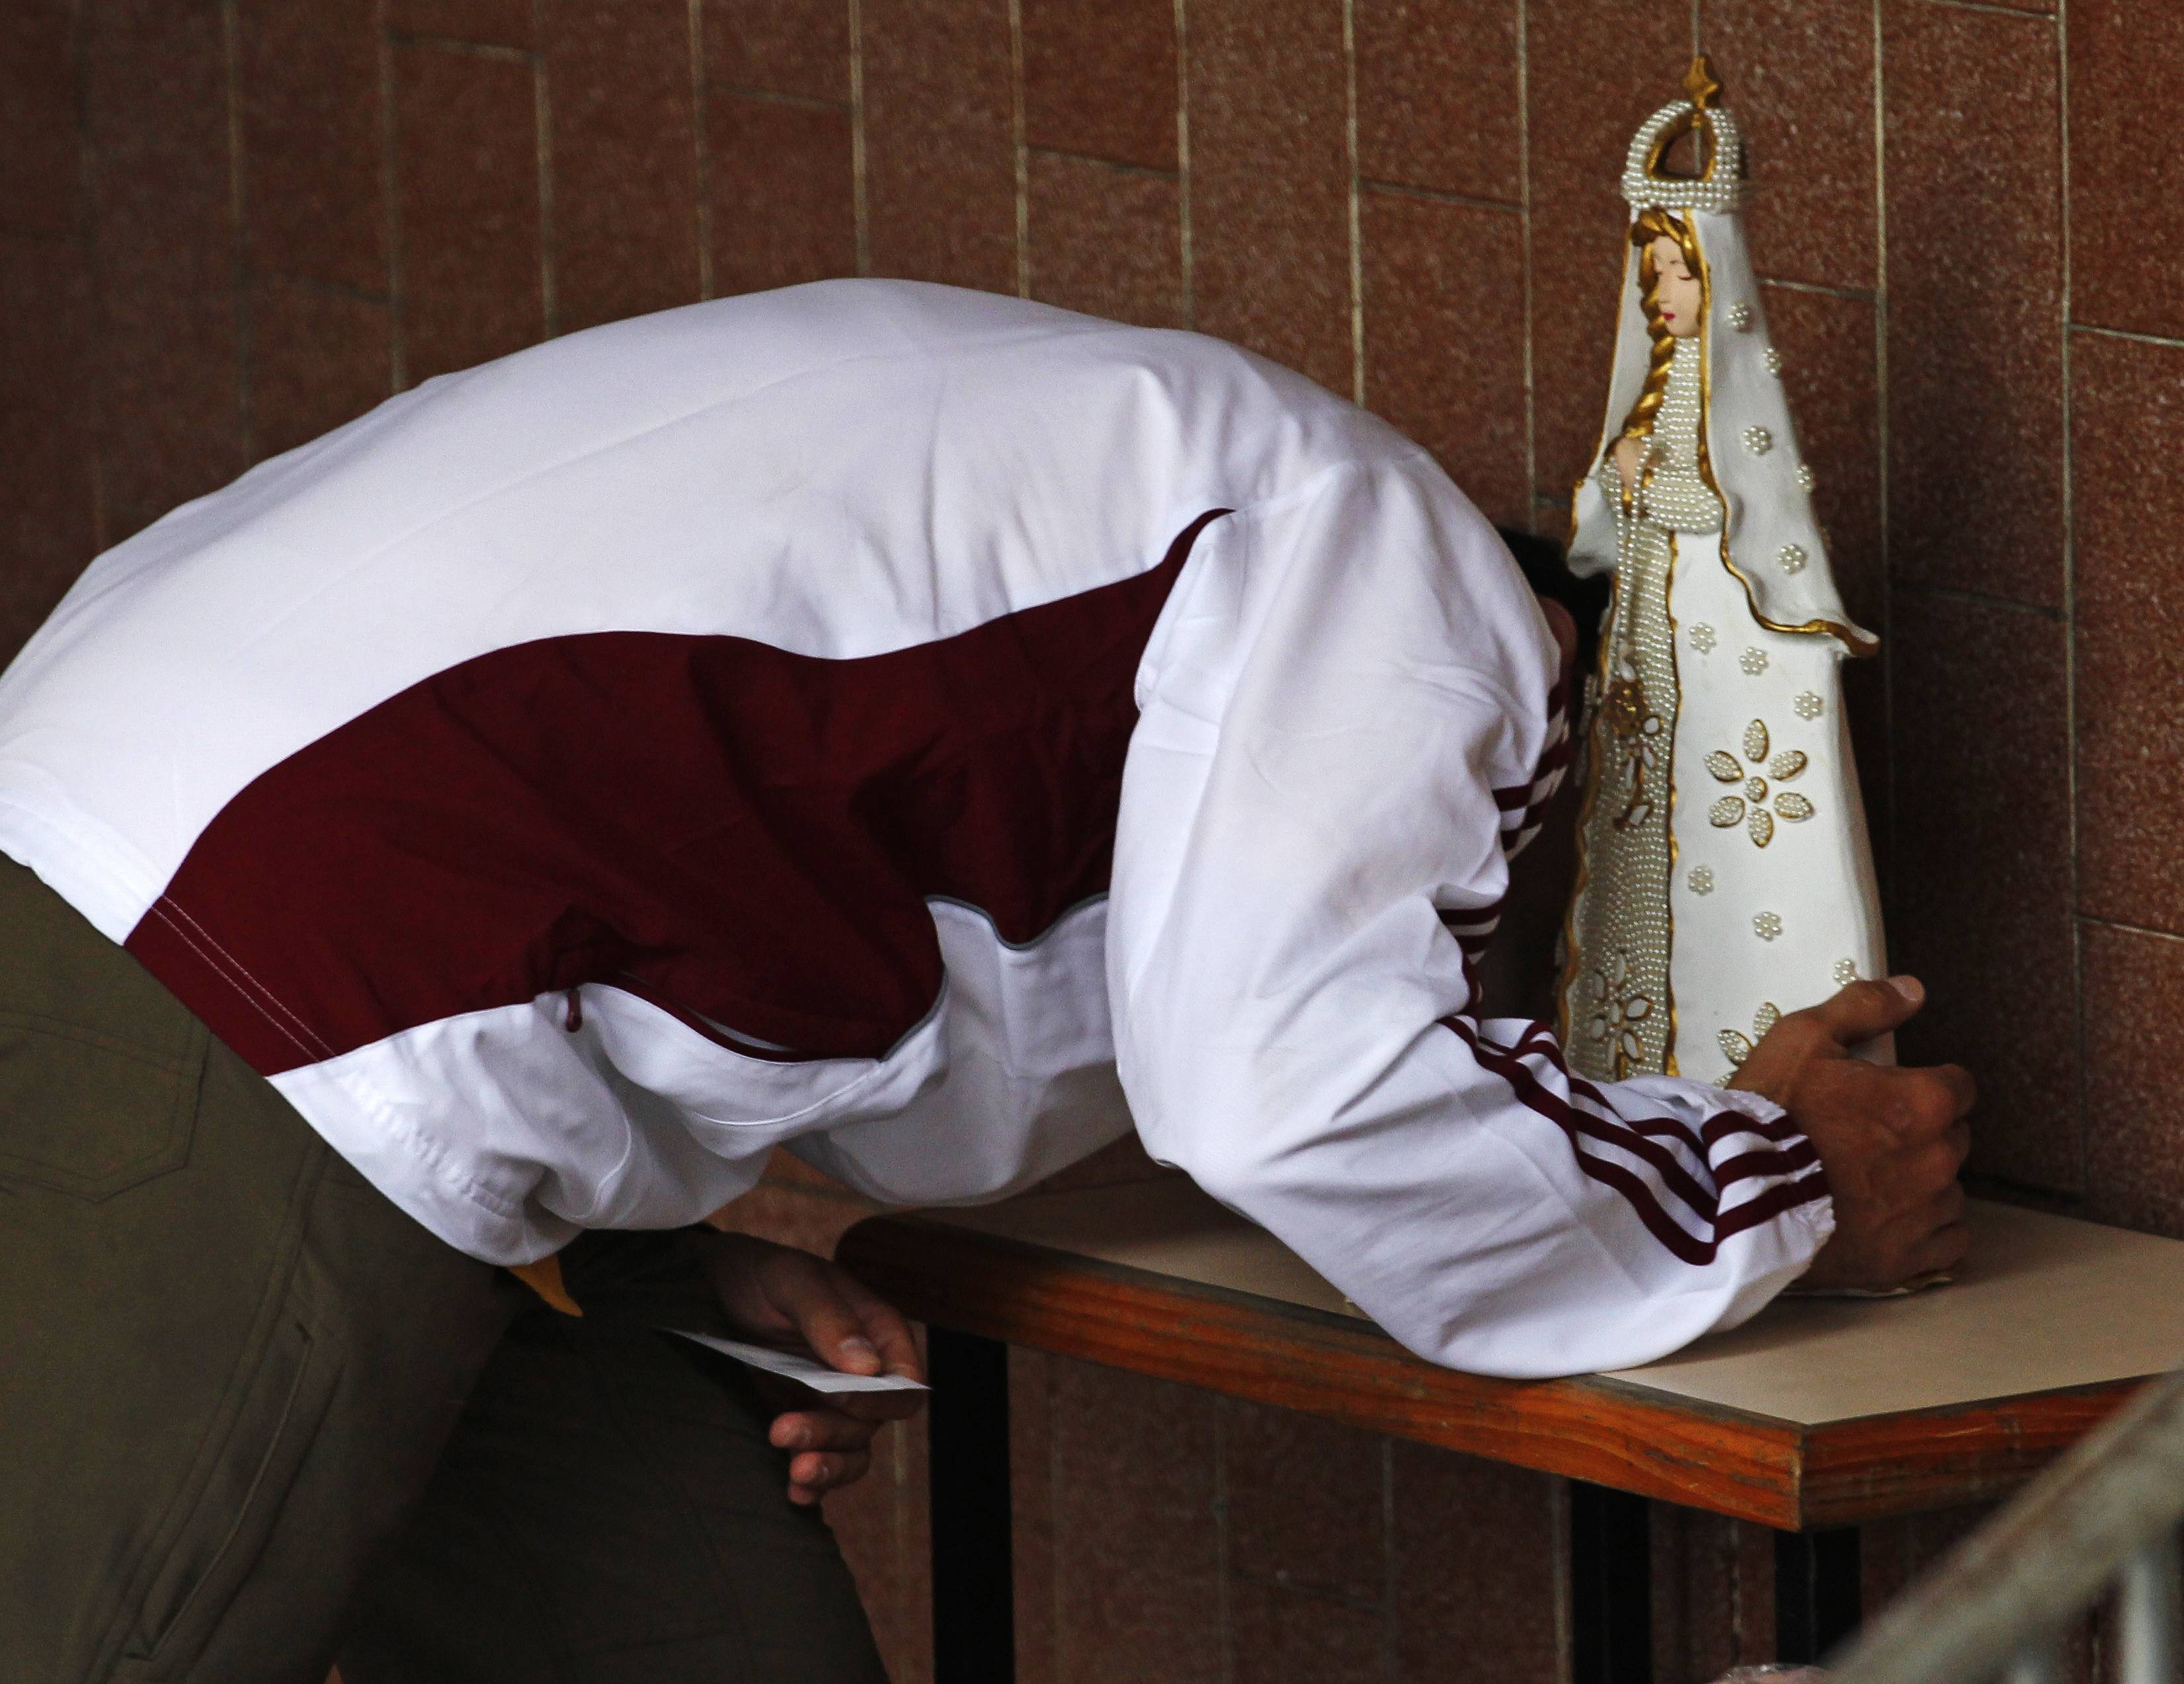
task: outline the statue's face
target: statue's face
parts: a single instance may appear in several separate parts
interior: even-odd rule
[[[1663,235],[1652,243],[1651,253],[1657,276],[1656,301],[1663,322],[1672,337],[1688,339],[1699,334],[1702,322],[1702,285],[1685,259],[1676,240]]]

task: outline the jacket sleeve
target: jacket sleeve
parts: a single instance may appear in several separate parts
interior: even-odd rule
[[[1802,1271],[1833,1229],[1832,1211],[1813,1146],[1758,1097],[1663,1077],[1597,1086],[1572,1074],[1546,1025],[1479,1018],[1468,951],[1490,934],[1513,849],[1527,837],[1568,752],[1551,634],[1491,528],[1424,457],[1389,465],[1339,467],[1284,499],[1240,510],[1208,527],[1145,652],[1119,823],[1106,955],[1120,1075],[1148,1150],[1284,1240],[1406,1346],[1433,1361],[1484,1374],[1533,1377],[1635,1365],[1748,1317]]]

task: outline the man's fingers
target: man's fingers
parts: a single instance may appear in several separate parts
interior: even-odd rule
[[[769,1430],[769,1440],[776,1447],[794,1451],[831,1451],[862,1450],[868,1446],[883,1422],[855,1417],[842,1411],[830,1408],[794,1412],[777,1417]]]
[[[863,1320],[840,1291],[838,1272],[808,1254],[786,1252],[767,1270],[767,1295],[820,1358],[841,1372],[870,1375],[880,1372],[883,1364],[879,1351],[866,1335]]]
[[[1847,1050],[1901,1026],[1917,1012],[1925,1000],[1923,986],[1914,977],[1897,976],[1886,982],[1864,981],[1850,983],[1831,998],[1795,1016],[1809,1017],[1836,1042]]]
[[[1913,1250],[1905,1280],[1937,1270],[1953,1269],[1964,1261],[1970,1246],[1969,1230],[1960,1222],[1953,1222],[1934,1231]]]
[[[837,1453],[803,1453],[792,1458],[789,1469],[791,1501],[805,1506],[815,1503],[827,1493],[855,1481],[869,1470],[872,1458],[866,1451]]]
[[[1883,1116],[1901,1138],[1917,1144],[1945,1137],[1961,1123],[1976,1097],[1969,1074],[1955,1066],[1901,1067],[1878,1070],[1886,1099]]]
[[[925,1379],[923,1359],[911,1324],[894,1307],[884,1301],[837,1264],[833,1269],[838,1291],[861,1319],[866,1334],[878,1351],[886,1373],[918,1380]]]
[[[916,1415],[923,1407],[928,1395],[924,1391],[904,1389],[834,1395],[830,1400],[830,1408],[878,1425]]]

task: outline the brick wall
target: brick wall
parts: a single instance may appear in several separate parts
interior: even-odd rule
[[[2165,702],[2184,680],[2184,488],[2170,466],[2184,445],[2184,10],[2160,0],[0,0],[0,648],[20,640],[89,556],[175,505],[424,377],[588,324],[713,294],[857,272],[950,281],[1237,338],[1362,399],[1425,442],[1494,516],[1553,528],[1600,421],[1621,212],[1612,181],[1628,135],[1704,42],[1752,137],[1756,248],[1851,609],[1889,638],[1852,693],[1898,960],[1926,976],[1936,1003],[1908,1051],[1963,1057],[1986,1084],[1975,1168],[1993,1181],[2090,1215],[2184,1232],[2184,1129],[2168,1100],[2184,1029],[2184,848],[2172,831],[2184,747]],[[1561,1492],[1552,1484],[1058,1362],[1017,1369],[1026,1676],[1039,1681],[1554,1678]],[[1663,1516],[1656,1597],[1664,1680],[1765,1654],[1768,1551],[1749,1528]],[[924,1677],[918,1444],[906,1434],[838,1514],[902,1680]],[[856,1213],[844,1194],[804,1179],[762,1187],[738,1217],[825,1246]],[[1910,1571],[1953,1522],[1874,1530],[1866,1553],[1876,1589]],[[1142,1174],[1122,1156],[1084,1174]]]

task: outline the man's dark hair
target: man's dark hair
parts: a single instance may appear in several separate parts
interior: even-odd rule
[[[1599,638],[1611,589],[1606,575],[1580,578],[1568,569],[1563,546],[1552,538],[1507,527],[1496,527],[1535,594],[1560,604],[1570,613],[1578,633],[1576,671],[1580,683],[1595,670]]]

